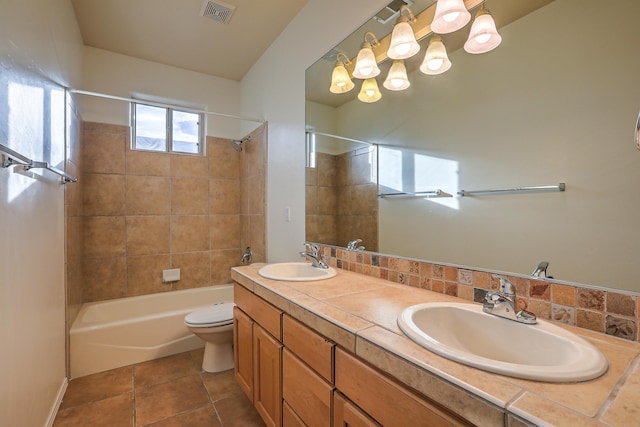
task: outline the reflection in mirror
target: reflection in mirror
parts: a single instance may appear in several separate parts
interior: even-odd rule
[[[328,91],[332,62],[321,59],[307,71],[307,125],[320,131],[379,144],[381,190],[388,191],[416,191],[441,189],[452,198],[371,198],[377,207],[377,227],[369,233],[377,235],[377,252],[489,270],[529,274],[541,260],[549,261],[548,274],[560,280],[640,292],[637,255],[640,251],[640,229],[637,225],[637,213],[640,208],[640,156],[630,138],[640,103],[640,56],[635,52],[640,40],[635,18],[640,15],[640,1],[620,0],[614,10],[595,0],[549,0],[532,12],[505,25],[499,18],[500,8],[534,2],[487,1],[499,28],[503,44],[487,54],[470,55],[455,46],[454,35],[443,35],[453,65],[446,73],[434,76],[422,74],[407,63],[411,88],[396,93],[382,88],[390,60],[381,63],[382,99],[369,105],[353,98],[360,88],[361,80],[349,94],[333,94]],[[307,225],[307,240],[341,246],[361,236],[354,235],[353,228],[338,230],[339,221],[321,227],[310,218]],[[460,197],[456,192],[464,190],[553,185],[566,182],[566,191],[505,193]],[[349,44],[353,38],[362,41],[360,30],[336,47],[353,58],[358,49]],[[319,218],[318,188],[306,207]],[[391,29],[371,29],[372,21],[362,27],[382,39]],[[609,21],[606,38],[593,31]],[[324,94],[316,97],[314,91],[320,78]],[[322,75],[318,69],[328,66],[329,71]],[[424,55],[425,39],[418,57]],[[459,32],[468,34],[469,24]],[[336,233],[324,237],[325,229]],[[323,152],[320,140],[316,150]],[[369,251],[375,246],[364,243]]]

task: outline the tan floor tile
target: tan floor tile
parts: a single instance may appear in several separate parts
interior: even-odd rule
[[[193,411],[186,412],[172,417],[167,418],[158,422],[147,425],[147,426],[151,427],[220,427],[222,426],[211,404],[206,405]]]
[[[242,391],[237,383],[235,379],[233,370],[223,371],[225,372],[213,373],[202,373],[202,379],[210,397],[213,402],[226,398],[239,393]]]
[[[135,388],[138,389],[167,382],[179,378],[195,374],[199,372],[189,353],[182,353],[166,357],[136,364],[134,368],[135,376]]]
[[[204,355],[204,346],[203,348],[197,349],[190,352],[190,354],[192,358],[198,372],[202,372],[203,359]]]
[[[131,366],[128,366],[94,374],[71,380],[65,394],[60,408],[61,410],[77,406],[122,394],[133,390],[133,371]]]
[[[239,394],[219,401],[214,404],[224,427],[242,427],[263,426],[265,425],[261,418],[249,400],[243,392]]]
[[[133,400],[132,393],[130,392],[113,397],[59,411],[54,422],[54,427],[84,427],[88,426],[129,427],[133,426]],[[95,383],[99,384],[99,380]]]
[[[196,374],[169,382],[136,390],[136,425],[142,426],[191,410],[201,407],[209,403],[208,397],[199,375]]]

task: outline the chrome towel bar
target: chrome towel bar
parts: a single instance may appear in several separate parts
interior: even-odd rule
[[[463,196],[472,196],[478,194],[496,193],[515,192],[543,191],[551,190],[560,191],[566,191],[566,184],[562,182],[557,185],[539,186],[516,187],[508,188],[493,189],[481,190],[462,190],[458,191],[458,195]]]
[[[23,174],[35,178],[34,174],[24,174],[27,172],[31,169],[45,169],[60,176],[60,180],[55,182],[62,184],[66,184],[72,182],[77,182],[76,178],[58,169],[51,166],[46,162],[34,161],[4,145],[0,144],[0,152],[1,156],[0,161],[0,167],[5,168],[15,166],[14,172]]]
[[[387,193],[382,193],[378,194],[378,198],[395,197],[415,197],[432,198],[449,197],[453,197],[452,195],[441,190],[437,189],[438,190],[415,192],[409,192]]]

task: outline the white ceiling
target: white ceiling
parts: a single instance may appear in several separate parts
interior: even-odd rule
[[[269,46],[307,2],[307,0],[223,0],[227,4],[237,6],[229,23],[225,24],[199,15],[204,0],[71,0],[85,45],[163,64],[237,81],[241,80]]]

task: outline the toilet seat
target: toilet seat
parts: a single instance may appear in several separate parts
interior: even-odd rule
[[[232,302],[225,302],[223,303],[218,303],[208,307],[193,312],[185,316],[184,323],[188,326],[205,328],[203,327],[213,327],[229,325],[233,323],[233,307],[236,305]]]

